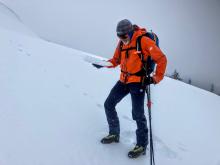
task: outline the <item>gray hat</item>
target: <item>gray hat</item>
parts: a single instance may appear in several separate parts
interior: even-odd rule
[[[132,23],[128,20],[126,19],[121,20],[117,25],[117,28],[116,29],[117,35],[122,35],[127,34],[132,31],[133,31],[133,27]]]

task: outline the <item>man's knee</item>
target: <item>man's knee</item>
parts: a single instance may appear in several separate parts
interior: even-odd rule
[[[133,120],[139,121],[146,120],[144,112],[144,109],[132,109],[132,116]]]
[[[113,98],[108,97],[104,103],[104,107],[106,111],[109,111],[110,109],[110,111],[114,109],[115,109],[115,104],[116,106],[115,100],[113,100]]]
[[[106,109],[110,109],[111,105],[110,106],[110,102],[107,98],[104,103],[104,108]]]

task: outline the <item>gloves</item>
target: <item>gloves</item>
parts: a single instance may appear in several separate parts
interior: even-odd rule
[[[105,67],[97,64],[93,64],[92,62],[92,65],[98,69],[103,68],[101,67]]]
[[[155,82],[153,78],[151,77],[146,77],[145,80],[145,85],[155,84]]]

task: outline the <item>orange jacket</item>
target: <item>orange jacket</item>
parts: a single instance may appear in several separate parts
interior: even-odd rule
[[[131,49],[137,46],[136,45],[137,37],[142,35],[146,33],[146,30],[137,27],[135,31],[129,44],[125,46],[123,43],[122,50],[127,49],[129,49],[127,59],[126,56],[126,51],[120,51],[120,41],[115,51],[113,58],[109,60],[113,65],[112,67],[116,67],[120,64],[121,69],[122,71],[120,77],[120,81],[126,83],[137,82],[141,82],[141,77],[136,75],[128,75],[136,73],[142,69],[142,63],[140,58],[136,49]],[[154,75],[153,76],[155,83],[159,82],[163,79],[166,67],[167,61],[166,57],[160,49],[156,45],[154,41],[149,38],[145,36],[144,35],[141,39],[142,54],[144,55],[144,59],[146,60],[150,55],[157,65],[156,66],[156,70]]]

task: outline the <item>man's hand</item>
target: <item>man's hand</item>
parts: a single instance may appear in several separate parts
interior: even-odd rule
[[[155,84],[155,82],[153,78],[151,77],[146,77],[145,80],[145,85]]]
[[[101,67],[105,67],[97,64],[91,64],[98,69],[103,68]]]

